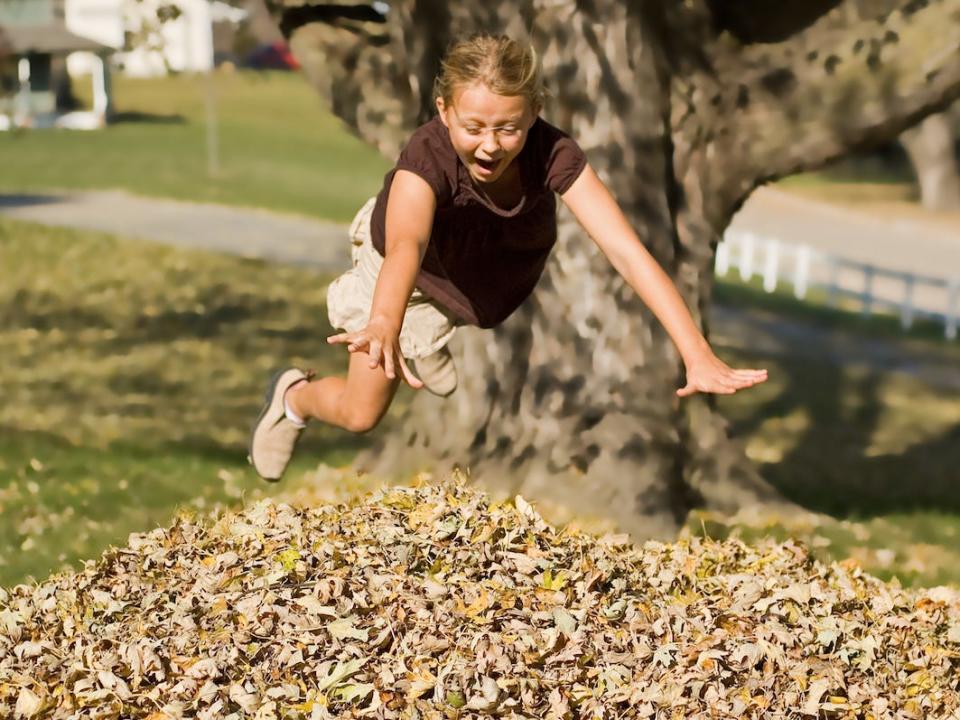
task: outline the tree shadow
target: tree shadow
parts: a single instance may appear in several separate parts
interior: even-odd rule
[[[805,429],[779,460],[760,463],[760,473],[787,498],[811,510],[840,518],[866,518],[893,513],[926,510],[960,513],[960,485],[955,481],[960,463],[960,423],[952,424],[937,436],[912,444],[903,453],[877,452],[873,443],[883,413],[888,411],[881,392],[888,371],[860,367],[853,369],[817,357],[817,348],[784,346],[783,352],[757,354],[757,362],[767,360],[779,364],[790,377],[786,385],[775,397],[752,407],[744,417],[730,424],[731,435],[745,437],[757,432],[762,425],[774,418],[805,417]]]
[[[50,356],[50,347],[74,348],[78,357],[63,356],[61,365],[40,384],[30,380],[29,402],[42,408],[52,403],[69,408],[71,417],[88,433],[97,433],[98,417],[106,417],[109,428],[102,437],[113,437],[119,419],[129,428],[113,442],[129,450],[140,445],[148,455],[160,448],[220,462],[240,462],[247,456],[246,435],[259,409],[264,385],[269,375],[262,362],[267,355],[281,365],[291,358],[308,358],[321,375],[342,371],[340,349],[323,341],[325,327],[318,331],[315,315],[326,316],[325,307],[316,304],[308,314],[292,307],[288,298],[247,291],[246,286],[217,282],[199,285],[187,298],[163,298],[152,291],[116,295],[123,301],[110,303],[78,301],[56,289],[21,288],[0,311],[1,336],[32,337],[39,354]],[[301,444],[306,454],[323,457],[335,451],[354,454],[368,442],[347,432],[325,428],[308,431]],[[20,378],[16,362],[8,372]],[[191,363],[201,363],[195,371],[186,367]]]

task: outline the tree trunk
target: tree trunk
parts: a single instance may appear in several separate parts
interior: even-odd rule
[[[920,189],[922,207],[937,211],[960,211],[960,171],[958,167],[956,151],[956,135],[950,114],[945,112],[929,116],[916,126],[905,131],[900,138],[913,167]]]
[[[461,32],[492,31],[530,39],[541,54],[554,96],[544,112],[548,120],[573,133],[653,254],[672,277],[706,333],[715,247],[732,215],[755,187],[767,179],[821,164],[856,148],[887,139],[960,92],[960,66],[956,54],[960,32],[940,32],[960,0],[934,0],[918,11],[910,1],[894,12],[878,3],[792,2],[764,15],[764,2],[565,0],[478,3],[413,0],[392,3],[385,17],[370,6],[341,3],[304,6],[300,0],[271,0],[272,9],[311,78],[337,113],[362,136],[393,158],[412,129],[431,115],[431,84],[448,41]],[[360,462],[383,474],[463,466],[486,485],[533,497],[552,515],[606,518],[637,537],[672,537],[692,507],[732,510],[756,503],[783,504],[728,436],[709,396],[678,401],[673,391],[682,383],[682,366],[667,335],[566,212],[561,212],[558,245],[535,295],[502,326],[492,331],[464,330],[453,343],[461,387],[446,400],[420,392],[397,429]]]

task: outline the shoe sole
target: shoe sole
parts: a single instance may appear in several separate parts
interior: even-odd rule
[[[285,368],[276,372],[272,377],[268,385],[264,398],[264,404],[261,412],[251,429],[248,445],[248,453],[247,457],[248,463],[252,466],[259,477],[269,482],[279,482],[280,477],[272,478],[261,475],[253,462],[252,455],[253,443],[256,432],[264,418],[270,409],[277,385],[280,379],[290,368]]]

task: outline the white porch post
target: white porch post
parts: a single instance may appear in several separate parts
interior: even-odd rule
[[[91,75],[93,86],[93,112],[105,122],[112,109],[109,66],[105,59],[102,55],[95,55]]]
[[[31,96],[31,88],[30,77],[31,73],[30,62],[27,57],[21,57],[18,63],[18,73],[19,89],[14,99],[13,116],[13,122],[14,126],[27,126],[32,117]]]

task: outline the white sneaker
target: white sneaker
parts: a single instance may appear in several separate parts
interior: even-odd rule
[[[286,415],[284,404],[284,395],[291,386],[298,382],[311,379],[314,374],[310,371],[304,372],[296,368],[288,368],[275,374],[268,383],[264,406],[252,430],[249,447],[248,460],[261,478],[271,481],[278,481],[282,476],[292,456],[296,444],[305,426],[294,424]]]

